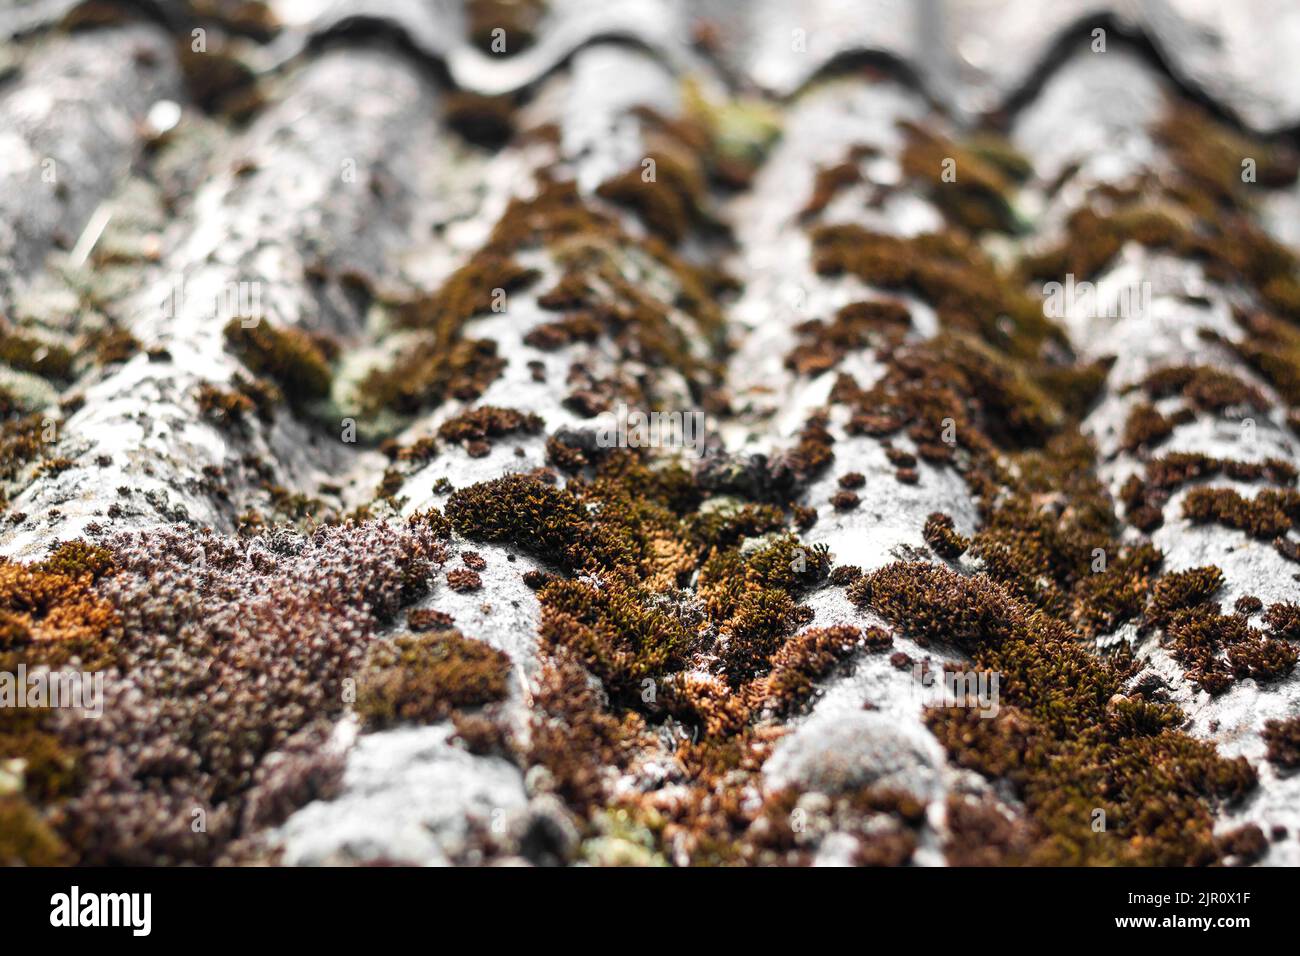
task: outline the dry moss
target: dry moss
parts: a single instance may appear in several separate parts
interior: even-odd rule
[[[1181,365],[1163,368],[1149,374],[1139,385],[1151,399],[1159,399],[1180,395],[1199,410],[1216,412],[1235,407],[1249,407],[1261,412],[1269,410],[1270,404],[1260,391],[1229,372],[1210,366]]]
[[[814,376],[838,365],[845,356],[879,341],[896,341],[911,325],[910,313],[902,304],[885,300],[867,300],[849,304],[839,309],[830,324],[816,318],[800,324],[796,329],[801,341],[785,358],[786,367],[802,375]]]
[[[923,529],[923,536],[932,549],[941,557],[951,560],[956,560],[970,547],[970,540],[956,532],[952,517],[937,511],[928,516]]]
[[[1005,142],[988,135],[969,144],[959,144],[917,124],[906,122],[901,124],[907,138],[901,158],[902,170],[912,181],[923,186],[926,196],[941,210],[948,221],[971,232],[992,231],[1015,232],[1020,225],[1012,204],[1015,180],[1027,178],[1031,171],[1028,163]],[[942,177],[947,168],[952,168],[956,178],[948,182]]]
[[[875,233],[856,225],[821,226],[812,231],[813,267],[820,276],[833,276],[847,272],[878,288],[913,292],[932,304],[945,328],[972,333],[1006,353],[1020,358],[1036,358],[1045,342],[1065,343],[1061,334],[1043,315],[1041,303],[1022,291],[1012,279],[1003,275],[991,260],[971,241],[951,231],[904,237]]]
[[[1261,734],[1267,745],[1267,759],[1278,767],[1288,770],[1300,767],[1300,717],[1283,720],[1268,720]]]
[[[858,628],[841,625],[836,627],[806,629],[784,644],[772,657],[772,669],[759,684],[757,695],[762,705],[779,715],[788,715],[806,705],[820,681],[847,665],[853,652],[864,645],[864,635]]]
[[[1196,524],[1216,523],[1243,531],[1258,539],[1271,540],[1286,534],[1300,518],[1300,492],[1293,489],[1280,490],[1266,489],[1258,492],[1253,499],[1247,499],[1233,489],[1197,487],[1189,491],[1183,502],[1183,515]]]
[[[536,414],[492,406],[480,406],[462,412],[444,422],[439,428],[438,436],[445,441],[465,443],[482,442],[516,433],[535,435],[541,431],[544,423]]]
[[[10,332],[0,334],[0,361],[14,369],[62,382],[70,381],[73,369],[73,355],[67,348],[58,344]]]
[[[292,327],[276,328],[264,320],[247,326],[238,317],[227,323],[223,331],[228,346],[254,374],[268,376],[280,386],[290,400],[299,403],[312,401],[328,396],[331,387],[332,373],[325,349],[309,334]]]
[[[928,724],[963,765],[1012,781],[1028,812],[1030,831],[1022,835],[1020,853],[1038,863],[1207,863],[1217,858],[1210,809],[1215,800],[1236,798],[1255,784],[1254,774],[1244,760],[1226,761],[1210,747],[1173,729],[1182,718],[1174,707],[1125,706],[1117,697],[1128,669],[1082,650],[1063,624],[1020,602],[994,584],[928,564],[899,564],[885,567],[850,586],[850,596],[923,641],[952,641],[972,656],[973,666],[1001,673],[1001,713],[991,720],[972,719],[972,712],[953,707],[929,710]],[[1090,824],[1095,807],[1107,811],[1107,834],[1092,833]]]
[[[466,638],[456,630],[443,630],[419,635],[405,635],[372,643],[357,682],[356,711],[368,727],[381,728],[407,722],[428,723],[446,719],[456,710],[481,706],[504,699],[508,691],[511,664],[505,654],[479,641]]]
[[[1126,419],[1121,438],[1121,448],[1130,453],[1144,452],[1154,448],[1167,439],[1173,432],[1176,424],[1174,420],[1158,411],[1153,405],[1143,402],[1134,406]]]
[[[0,866],[66,866],[72,861],[72,855],[59,837],[41,818],[38,812],[23,798],[15,796],[0,796]]]

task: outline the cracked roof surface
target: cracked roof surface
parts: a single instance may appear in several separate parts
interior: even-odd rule
[[[1300,678],[1294,671],[1300,634],[1300,270],[1297,245],[1300,10],[1280,0],[1225,6],[1200,0],[727,3],[646,0],[19,0],[0,13],[0,482],[0,673],[104,675],[101,718],[60,707],[0,708],[0,861],[97,863],[1100,864],[1300,863]],[[656,439],[636,433],[651,412],[672,415]],[[935,698],[953,673],[969,693]]]

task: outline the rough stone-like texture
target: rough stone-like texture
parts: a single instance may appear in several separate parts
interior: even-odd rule
[[[326,500],[329,518],[416,522],[459,489],[548,467],[550,435],[586,443],[609,420],[568,402],[574,373],[635,384],[653,408],[692,410],[708,399],[715,438],[700,473],[735,470],[758,485],[823,407],[834,460],[782,502],[816,512],[800,541],[868,574],[898,560],[938,563],[921,530],[937,511],[970,536],[987,520],[963,472],[922,460],[904,484],[882,438],[852,432],[831,387],[846,372],[865,390],[891,371],[888,358],[861,346],[818,375],[798,375],[785,361],[806,323],[860,300],[896,299],[912,316],[904,341],[926,343],[943,330],[936,307],[913,289],[887,290],[814,270],[810,227],[848,225],[906,239],[946,228],[945,215],[904,168],[905,122],[960,140],[973,117],[1005,109],[1011,142],[1033,163],[1033,177],[1009,198],[1025,232],[984,238],[999,263],[1069,238],[1068,221],[1094,187],[1172,171],[1154,128],[1180,87],[1194,89],[1259,133],[1296,125],[1300,112],[1293,62],[1300,26],[1286,4],[1257,0],[1232,17],[1201,0],[1114,3],[983,0],[810,4],[551,0],[532,43],[495,56],[469,42],[462,6],[449,0],[282,0],[278,36],[235,45],[266,100],[246,124],[200,111],[183,87],[171,37],[154,22],[65,33],[52,26],[73,4],[27,4],[0,22],[0,154],[0,312],[85,349],[82,337],[109,319],[151,351],[120,363],[79,362],[65,381],[30,376],[32,407],[58,423],[58,469],[26,464],[9,484],[0,554],[25,561],[44,557],[55,540],[181,523],[250,534],[241,517],[295,493]],[[671,816],[694,801],[683,742],[699,729],[652,709],[633,757],[602,769],[607,809],[568,804],[527,749],[547,720],[536,701],[558,658],[539,636],[545,602],[523,576],[545,572],[596,581],[530,553],[536,541],[472,541],[453,531],[444,563],[382,641],[404,632],[416,612],[441,611],[459,631],[509,656],[509,692],[494,715],[516,738],[513,758],[470,753],[449,722],[362,732],[354,715],[342,718],[327,746],[346,767],[335,795],[302,804],[268,832],[240,834],[285,863],[479,863],[495,845],[508,860],[691,861],[690,840],[617,815],[639,799]],[[569,312],[540,304],[591,240],[525,249],[517,262],[540,273],[498,311],[475,312],[456,334],[493,342],[505,364],[475,397],[451,396],[411,414],[367,419],[365,374],[403,356],[428,330],[397,329],[398,313],[485,253],[512,203],[538,197],[545,177],[574,180],[581,199],[617,225],[598,252],[627,286],[608,292],[617,306],[646,302],[686,332],[693,361],[724,357],[689,309],[681,271],[649,241],[646,218],[600,197],[603,184],[638,168],[674,123],[695,130],[703,100],[730,104],[724,119],[751,135],[760,122],[736,93],[757,99],[781,130],[747,183],[706,181],[673,249],[683,263],[728,270],[740,289],[717,300],[729,345],[720,383],[629,354],[607,336],[540,349],[529,334]],[[892,628],[889,651],[854,650],[785,717],[756,720],[767,759],[734,782],[738,804],[880,789],[905,793],[920,804],[912,863],[946,862],[949,800],[976,795],[1017,820],[1024,810],[1008,783],[960,766],[930,732],[912,663],[970,662],[955,645],[923,644]],[[1199,411],[1158,449],[1300,464],[1282,396],[1207,331],[1241,342],[1233,308],[1252,304],[1252,290],[1212,281],[1192,258],[1128,244],[1097,278],[1103,299],[1137,281],[1154,284],[1150,312],[1130,316],[1071,310],[1056,321],[1079,360],[1116,358],[1080,424],[1096,445],[1096,472],[1114,498],[1151,456],[1120,447],[1136,383],[1157,367],[1208,362],[1258,387],[1269,403],[1251,422]],[[1265,685],[1245,678],[1215,698],[1195,687],[1155,634],[1140,636],[1133,621],[1097,639],[1099,654],[1129,640],[1188,717],[1187,731],[1256,766],[1261,784],[1243,803],[1214,809],[1219,831],[1249,822],[1292,831],[1263,860],[1300,863],[1300,785],[1264,760],[1263,723],[1300,714],[1300,674]],[[244,281],[259,287],[259,322],[328,335],[338,346],[331,393],[230,431],[202,416],[195,396],[204,383],[225,389],[248,369],[227,350],[215,297]],[[1186,487],[1163,504],[1164,524],[1149,535],[1128,525],[1125,541],[1150,541],[1164,552],[1163,572],[1216,564],[1227,581],[1217,600],[1296,601],[1295,567],[1265,541],[1181,517]],[[462,142],[448,124],[463,95],[519,97],[514,139],[495,149]],[[487,449],[437,439],[441,425],[479,405],[536,413],[543,428],[493,438]],[[655,595],[713,645],[682,672],[704,681],[729,640],[699,611],[700,570]],[[798,594],[812,628],[886,626],[831,584]],[[840,829],[802,845],[815,865],[851,863],[870,840]],[[808,215],[818,175],[858,149],[857,178]],[[1284,242],[1300,184],[1271,192],[1256,215]],[[181,104],[176,130],[150,130],[151,110],[162,100]],[[482,557],[477,588],[452,588],[446,572],[470,566],[469,551]],[[846,474],[860,474],[853,509],[833,504]],[[57,160],[57,195],[43,198],[42,159]],[[590,676],[601,709],[628,710]],[[351,418],[363,421],[361,442],[338,440]],[[385,453],[434,443],[429,460]],[[1108,30],[1106,53],[1089,49],[1094,24]],[[161,299],[181,281],[186,292],[166,311]],[[1142,34],[1155,52],[1123,42],[1123,32]],[[894,453],[916,451],[912,438],[892,436]],[[944,565],[975,578],[978,559]]]
[[[52,38],[26,50],[16,75],[0,87],[0,153],[5,157],[0,172],[0,310],[9,311],[16,293],[23,289],[55,244],[72,250],[100,202],[107,198],[142,151],[145,141],[144,122],[150,106],[159,99],[175,99],[179,92],[179,77],[164,32],[148,26],[131,26],[95,34]]]

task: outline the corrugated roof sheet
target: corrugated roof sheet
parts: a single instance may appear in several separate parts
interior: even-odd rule
[[[108,675],[103,719],[0,710],[0,834],[0,858],[139,863],[267,859],[283,862],[1049,863],[1296,861],[1297,568],[1300,294],[1295,235],[1298,15],[1287,3],[1156,2],[684,3],[649,0],[376,0],[156,3],[37,0],[0,12],[0,394],[4,402],[0,663]],[[628,427],[652,412],[673,414],[671,439],[626,455]],[[935,674],[969,677],[971,694],[934,698]]]

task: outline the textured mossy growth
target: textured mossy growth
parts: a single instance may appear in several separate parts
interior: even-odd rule
[[[582,500],[568,488],[560,489],[532,476],[508,475],[454,491],[446,504],[446,515],[457,532],[473,540],[510,543],[529,553],[573,570],[589,567],[609,568],[628,561],[631,556],[630,545],[610,531],[597,526]]]
[[[1224,583],[1222,571],[1213,565],[1163,575],[1154,587],[1145,617],[1146,626],[1163,627],[1170,621],[1175,612],[1192,608],[1209,601]]]
[[[1184,666],[1187,678],[1209,693],[1218,694],[1228,689],[1234,680],[1249,677],[1262,682],[1280,679],[1292,671],[1297,659],[1296,650],[1278,635],[1269,636],[1249,625],[1247,612],[1240,610],[1232,615],[1221,614],[1219,605],[1210,600],[1223,584],[1223,575],[1216,567],[1204,567],[1166,575],[1157,582],[1142,623],[1142,630],[1161,628],[1174,658]]]
[[[14,369],[59,382],[66,382],[71,379],[73,368],[73,354],[65,347],[57,343],[45,341],[13,332],[0,333],[0,361]]]
[[[1138,385],[1151,399],[1161,399],[1179,395],[1199,410],[1217,412],[1232,408],[1249,408],[1262,412],[1269,410],[1271,404],[1260,391],[1231,373],[1209,366],[1182,365],[1163,368],[1151,373]]]
[[[932,463],[953,462],[960,450],[991,465],[998,446],[1010,449],[1039,445],[1065,423],[1060,407],[1015,364],[973,338],[957,333],[943,333],[931,340],[881,352],[888,365],[885,374],[867,391],[860,390],[851,377],[841,374],[831,394],[831,401],[847,404],[853,411],[847,429],[850,433],[883,437],[903,430],[916,446],[919,457]]]
[[[947,865],[958,867],[1022,866],[1030,863],[1035,846],[1034,828],[1024,818],[1011,815],[990,799],[978,800],[973,797],[955,794],[949,796],[946,805],[947,838],[943,848]]]
[[[403,327],[433,331],[440,341],[451,344],[463,323],[476,316],[491,313],[502,291],[507,295],[524,290],[540,278],[538,270],[522,266],[507,252],[489,248],[482,251],[449,276],[435,293],[403,305],[398,311],[397,322]]]
[[[283,395],[276,386],[263,380],[250,379],[237,374],[232,382],[233,388],[223,389],[210,383],[202,383],[196,391],[195,398],[201,415],[221,429],[242,429],[256,419],[268,424],[274,420],[275,409],[283,400]]]
[[[446,719],[459,709],[480,707],[503,699],[507,696],[511,669],[510,660],[505,654],[479,641],[467,638],[454,629],[416,635],[403,635],[371,643],[357,682],[356,711],[368,728],[381,728],[403,723],[429,723]]]
[[[490,439],[516,434],[535,435],[541,432],[545,422],[534,413],[493,406],[480,406],[462,412],[446,421],[439,427],[438,436],[445,441],[462,443],[472,455],[480,452],[485,454],[490,448]]]
[[[1249,312],[1238,310],[1234,316],[1246,335],[1237,342],[1220,341],[1233,350],[1273,387],[1289,405],[1300,405],[1300,331],[1264,312]]]
[[[117,661],[111,641],[119,619],[110,604],[94,593],[93,583],[111,573],[115,565],[109,551],[77,540],[55,548],[44,561],[25,566],[7,562],[0,564],[0,671],[15,674],[20,665],[30,670],[43,665],[56,669],[67,666],[86,671],[99,670]],[[0,855],[8,864],[46,865],[71,861],[71,855],[35,808],[76,792],[81,783],[75,744],[62,740],[50,725],[50,709],[0,707],[0,760],[20,760],[22,788],[18,795],[0,797]]]
[[[898,342],[911,325],[910,313],[902,303],[885,300],[867,300],[849,304],[839,309],[830,323],[815,319],[802,323],[796,330],[801,341],[785,358],[786,367],[802,375],[815,376],[839,364],[846,355],[872,345],[881,340]]]
[[[1174,491],[1185,484],[1222,475],[1240,482],[1264,482],[1293,487],[1297,477],[1296,469],[1287,462],[1270,458],[1258,463],[1229,459],[1218,459],[1196,453],[1171,453],[1149,461],[1144,476],[1132,475],[1121,488],[1120,497],[1125,506],[1128,521],[1141,530],[1149,532],[1163,524],[1163,509]]]
[[[1244,140],[1211,120],[1197,106],[1177,101],[1155,131],[1174,164],[1173,175],[1149,178],[1134,189],[1097,188],[1091,198],[1093,204],[1073,213],[1058,247],[1024,258],[1021,269],[1028,279],[1059,279],[1071,272],[1077,280],[1092,278],[1112,261],[1126,242],[1130,241],[1200,261],[1211,280],[1243,284],[1255,290],[1264,304],[1290,319],[1300,319],[1300,276],[1295,255],[1256,224],[1250,216],[1257,192],[1295,179],[1295,154],[1290,150]],[[1243,182],[1243,161],[1246,157],[1256,161],[1256,182]]]
[[[465,5],[467,35],[472,44],[487,54],[502,56],[514,55],[533,45],[538,27],[548,8],[544,0],[470,0]]]
[[[848,589],[854,602],[874,610],[919,640],[952,642],[972,656],[972,667],[1001,674],[999,715],[983,721],[969,708],[935,708],[927,711],[927,722],[958,763],[1011,783],[1027,809],[1030,832],[1019,844],[1025,860],[1038,863],[1142,863],[1152,865],[1207,863],[1217,859],[1210,809],[1216,800],[1238,798],[1255,784],[1255,775],[1244,759],[1224,760],[1210,747],[1175,730],[1183,718],[1177,707],[1120,694],[1131,669],[1123,660],[1102,659],[1081,648],[1068,628],[984,578],[969,578],[935,565],[897,563],[863,577]],[[1107,831],[1095,834],[1090,825],[1094,808],[1106,811]]]
[[[1081,208],[1070,215],[1064,230],[1065,237],[1058,246],[1022,257],[1019,268],[1026,280],[1046,281],[1063,279],[1067,275],[1074,275],[1076,281],[1092,279],[1109,265],[1127,242],[1136,242],[1152,249],[1179,250],[1188,229],[1176,206],[1137,203],[1115,211],[1102,212],[1090,207]]]
[[[645,722],[637,713],[628,710],[618,717],[610,713],[583,668],[566,655],[560,654],[544,664],[542,674],[533,693],[533,704],[526,760],[529,765],[540,765],[550,772],[553,789],[574,810],[584,815],[607,804],[609,773],[625,768],[639,746],[645,743]]]
[[[1082,593],[1096,593],[1096,580],[1085,587],[1083,583],[1099,573],[1099,553],[1104,560],[1119,554],[1118,529],[1109,495],[1095,473],[1096,454],[1090,443],[1071,427],[1053,436],[1041,450],[1028,450],[1002,459],[998,468],[966,475],[984,511],[984,523],[971,541],[971,554],[983,560],[986,573],[1019,597],[1060,618],[1080,620],[1087,617],[1082,606]]]
[[[485,245],[435,293],[401,307],[397,324],[424,333],[390,368],[372,370],[357,392],[372,410],[387,408],[407,415],[454,397],[468,402],[479,397],[507,364],[491,340],[466,338],[463,327],[471,318],[488,313],[536,280],[540,273],[519,263],[517,256],[524,251],[546,250],[564,272],[556,287],[539,295],[537,304],[571,313],[562,319],[530,330],[526,342],[544,352],[573,341],[608,336],[626,361],[671,367],[683,373],[697,401],[705,402],[722,380],[720,357],[726,347],[725,326],[716,297],[731,282],[719,273],[691,265],[654,237],[640,238],[628,234],[615,218],[591,207],[572,183],[542,178],[535,197],[512,200]],[[629,376],[580,386],[575,398],[592,407],[592,396],[604,387],[603,403],[620,396],[643,407],[653,405],[649,380],[634,380]],[[665,278],[677,288],[664,300],[646,290],[663,286]]]
[[[359,389],[366,407],[372,410],[387,408],[402,414],[413,414],[427,407],[434,407],[450,397],[465,401],[477,400],[506,366],[506,360],[498,355],[495,342],[481,339],[459,339],[445,348],[436,342],[421,342],[389,368],[372,370]]]
[[[1267,489],[1259,491],[1253,499],[1247,499],[1233,489],[1198,487],[1188,492],[1183,502],[1183,515],[1196,524],[1215,523],[1246,532],[1253,537],[1262,540],[1272,540],[1283,536],[1300,521],[1300,491],[1293,489]]]
[[[1147,543],[1120,547],[1109,553],[1103,570],[1080,576],[1074,588],[1075,604],[1072,621],[1086,636],[1112,634],[1121,624],[1140,617],[1163,557],[1159,550]]]
[[[746,553],[740,549],[714,550],[700,567],[698,591],[713,620],[720,622],[721,640],[717,652],[723,675],[734,688],[768,671],[774,654],[798,627],[809,622],[811,615],[794,601],[799,591],[823,581],[829,572],[830,558],[825,545],[806,546],[794,535],[781,535]]]
[[[691,229],[720,234],[724,229],[709,212],[709,188],[712,183],[727,188],[747,185],[776,133],[775,125],[760,104],[735,101],[716,103],[706,98],[696,86],[688,83],[684,93],[686,108],[681,116],[669,117],[648,106],[636,109],[645,153],[636,165],[598,185],[598,196],[633,210],[646,228],[670,244],[677,244]]]
[[[1277,767],[1288,770],[1300,767],[1300,716],[1284,720],[1268,720],[1261,734],[1267,745],[1267,759]]]
[[[722,505],[700,510],[688,516],[687,520],[691,537],[702,553],[712,548],[725,548],[738,544],[743,538],[759,536],[782,529],[786,523],[785,515],[778,507],[765,504],[741,504],[737,502],[728,502]]]
[[[1148,402],[1140,402],[1131,409],[1126,419],[1121,438],[1121,448],[1130,453],[1144,452],[1153,449],[1166,440],[1173,432],[1177,423],[1170,417],[1163,414]]]
[[[691,162],[690,153],[661,149],[649,153],[642,162],[654,162],[654,178],[649,178],[650,172],[646,166],[640,165],[600,184],[596,193],[602,198],[629,208],[642,220],[647,228],[670,243],[676,244],[702,215],[705,202],[705,182],[699,169]]]
[[[1242,181],[1243,160],[1249,156],[1255,163],[1256,185],[1268,189],[1284,187],[1294,183],[1300,170],[1300,156],[1288,147],[1241,135],[1212,119],[1203,109],[1188,102],[1173,102],[1155,129],[1156,137],[1194,189],[1222,205],[1242,205],[1248,203],[1252,185]]]
[[[543,612],[539,633],[543,646],[566,649],[603,683],[610,696],[630,704],[640,700],[643,680],[655,680],[683,668],[699,637],[679,619],[651,605],[652,595],[640,589],[611,583],[600,589],[580,581],[555,580],[538,592]]]
[[[426,524],[437,538],[444,540],[451,538],[452,525],[449,519],[435,507],[431,507],[427,510],[413,513],[408,520],[413,524]]]
[[[1165,627],[1165,639],[1171,645],[1173,657],[1184,666],[1187,678],[1209,693],[1217,694],[1226,690],[1235,679],[1251,678],[1260,682],[1278,680],[1291,673],[1297,660],[1297,650],[1286,642],[1269,637],[1249,625],[1244,614],[1222,615],[1217,604],[1210,604],[1174,611]]]
[[[268,376],[281,387],[290,401],[301,404],[323,399],[329,395],[332,379],[332,373],[328,356],[320,341],[302,330],[290,327],[276,328],[264,320],[247,326],[237,318],[229,321],[222,330],[228,346],[254,374]]]
[[[112,605],[94,593],[93,584],[113,567],[110,558],[100,549],[76,541],[57,548],[45,562],[29,565],[0,561],[0,614],[4,618],[0,633],[0,652],[10,663],[44,664],[57,667],[75,661],[88,670],[104,666],[115,660],[108,635],[118,622]]]
[[[816,217],[828,206],[838,193],[860,182],[862,178],[857,162],[850,159],[843,162],[819,167],[814,176],[813,187],[808,200],[800,212],[800,220],[806,222]]]
[[[1091,443],[1069,428],[1052,438],[1043,450],[1026,451],[1003,459],[1000,471],[983,476],[968,475],[985,515],[983,525],[972,539],[970,553],[984,562],[984,573],[1009,589],[1018,598],[1073,624],[1092,637],[1098,627],[1115,626],[1140,612],[1150,573],[1159,560],[1154,551],[1122,547],[1109,493],[1095,474],[1095,454]]]
[[[952,517],[944,513],[936,512],[928,516],[923,529],[923,536],[934,552],[947,560],[956,560],[970,547],[970,540],[956,531]]]
[[[972,241],[955,232],[930,233],[912,237],[899,237],[872,232],[860,226],[849,224],[816,227],[811,233],[814,269],[822,277],[849,273],[878,288],[914,292],[933,306],[945,328],[972,333],[1014,358],[1037,359],[1046,342],[1065,348],[1064,335],[1044,317],[1041,303],[1026,293]]]
[[[92,334],[89,338],[88,344],[93,350],[96,362],[102,366],[106,366],[124,363],[141,351],[141,343],[127,329],[111,326]]]
[[[56,546],[45,559],[30,566],[33,571],[46,574],[58,574],[73,579],[82,580],[88,576],[93,583],[111,573],[114,568],[114,560],[111,551],[101,546],[91,544],[83,540],[75,540]]]
[[[1295,641],[1300,641],[1300,605],[1293,602],[1283,602],[1270,605],[1264,614],[1263,621],[1274,637]]]
[[[161,531],[115,536],[103,548],[78,542],[60,546],[43,562],[28,566],[0,565],[5,634],[0,670],[41,663],[112,672],[104,684],[103,714],[96,720],[50,720],[31,710],[0,709],[0,752],[26,759],[22,794],[69,849],[66,860],[85,864],[212,862],[236,839],[278,822],[292,809],[332,793],[343,764],[326,746],[333,722],[347,710],[346,682],[357,675],[370,639],[408,603],[422,594],[445,552],[426,529],[374,524],[321,529],[311,536],[275,535],[253,545],[204,533]],[[190,830],[195,807],[205,810],[207,831]]]
[[[538,593],[542,619],[538,634],[549,664],[538,695],[527,762],[543,764],[572,810],[595,827],[594,810],[608,805],[617,769],[648,746],[645,719],[665,719],[686,733],[676,753],[686,770],[688,802],[665,812],[656,839],[686,841],[673,858],[687,863],[743,855],[744,832],[756,809],[720,814],[699,801],[728,789],[722,777],[738,772],[751,779],[758,773],[769,732],[754,727],[757,706],[777,715],[805,704],[818,673],[828,673],[853,653],[858,641],[811,637],[786,651],[787,643],[812,614],[796,602],[802,591],[823,581],[829,569],[829,555],[784,532],[783,512],[773,505],[730,499],[709,502],[691,474],[676,465],[652,465],[638,454],[618,451],[596,455],[563,490],[537,476],[511,476],[455,492],[446,510],[457,531],[469,537],[510,542],[582,578],[532,573],[525,578]],[[693,598],[677,590],[697,576]],[[629,813],[645,813],[650,797],[629,807]],[[777,661],[782,669],[770,684],[765,677]],[[873,646],[889,637],[871,632]]]
[[[772,657],[772,669],[757,685],[755,695],[759,706],[769,709],[778,716],[788,715],[804,707],[812,696],[818,683],[836,671],[847,666],[854,651],[868,643],[862,631],[852,626],[840,625],[826,628],[814,628],[803,631],[785,643]],[[889,636],[882,637],[874,628],[870,636],[872,643],[878,645]]]
[[[15,479],[32,462],[45,457],[53,457],[55,445],[51,438],[57,435],[58,420],[37,414],[14,416],[12,412],[0,425],[0,480],[9,481]]]
[[[968,143],[959,144],[914,123],[900,123],[907,138],[901,161],[902,169],[911,181],[922,186],[926,195],[943,213],[949,222],[971,232],[993,231],[1014,232],[1021,226],[1012,203],[1016,181],[1028,178],[1032,171],[1027,161],[1016,153],[1008,143],[989,134]],[[945,181],[944,174],[949,168],[956,177]]]
[[[0,796],[0,866],[65,866],[73,860],[65,845],[28,802],[17,796]]]

